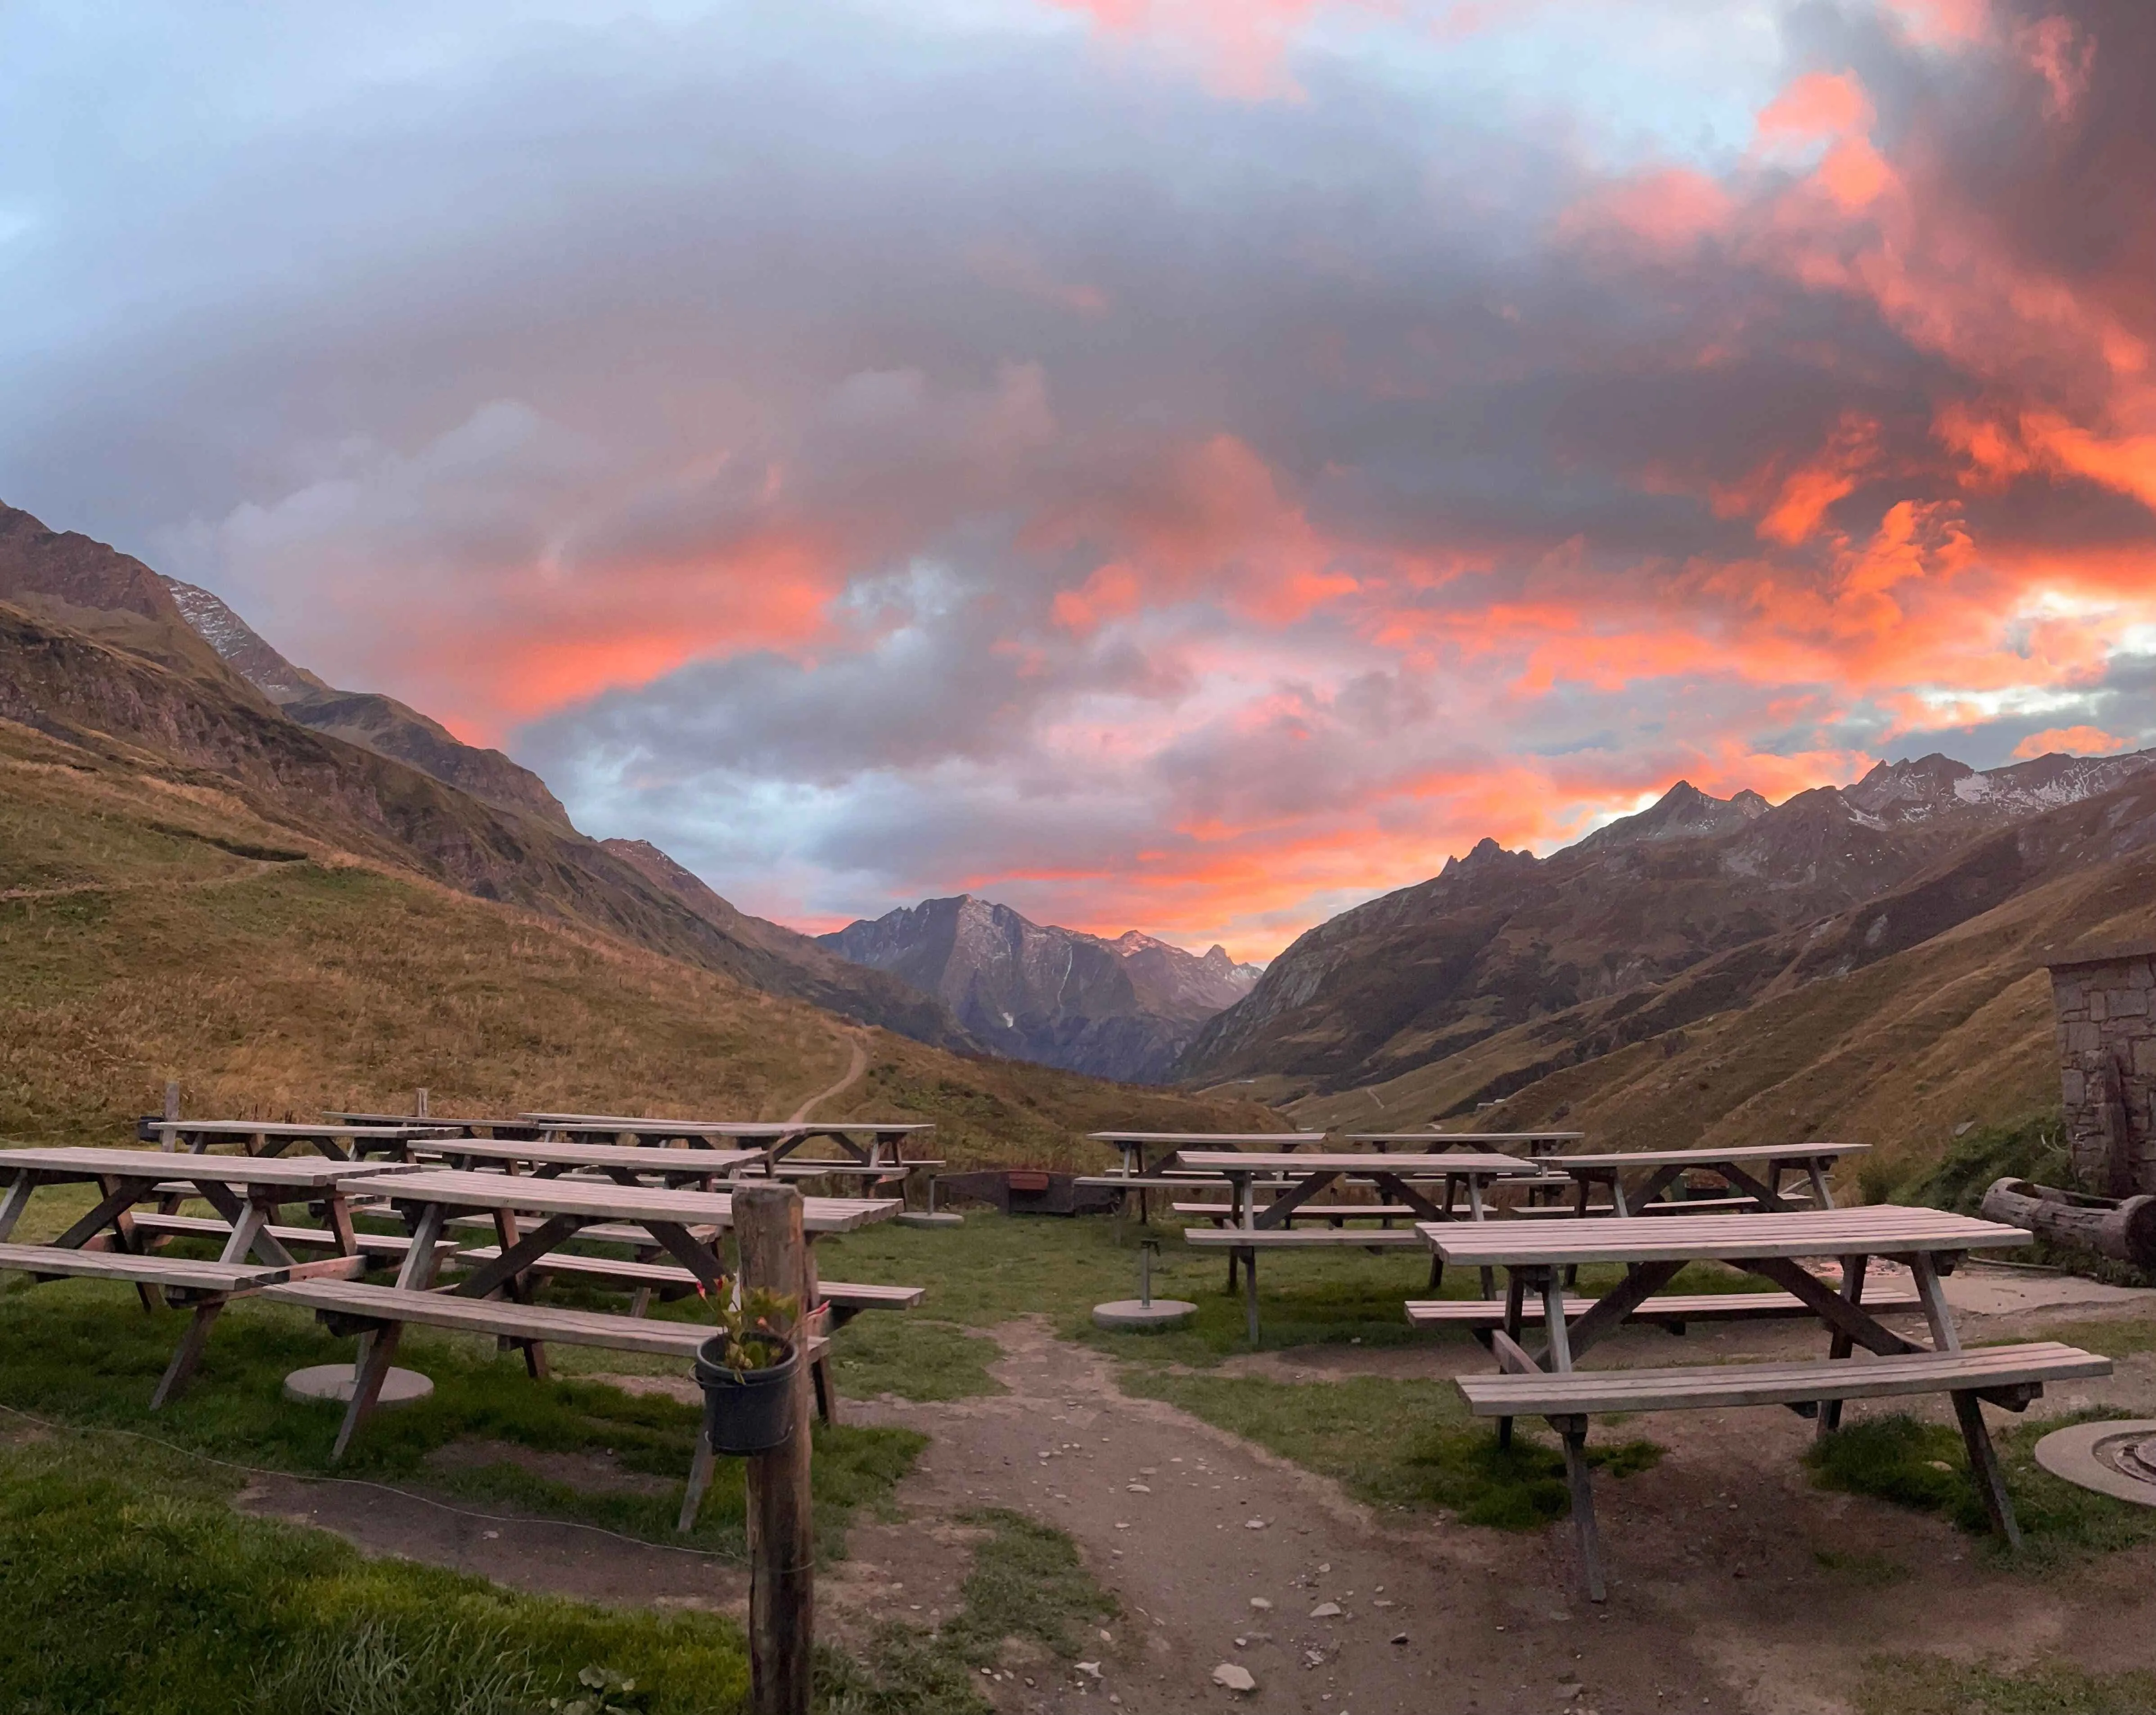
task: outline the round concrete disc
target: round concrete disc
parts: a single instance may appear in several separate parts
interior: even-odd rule
[[[2124,1470],[2105,1456],[2115,1445],[2123,1446],[2156,1438],[2156,1420],[2093,1421],[2060,1429],[2040,1440],[2033,1451],[2039,1465],[2051,1474],[2083,1487],[2137,1504],[2156,1507],[2156,1483],[2132,1475],[2132,1462]]]
[[[1196,1304],[1188,1302],[1156,1298],[1148,1304],[1137,1300],[1117,1301],[1095,1306],[1091,1316],[1096,1325],[1106,1329],[1129,1331],[1159,1330],[1178,1326],[1196,1312]]]
[[[352,1399],[354,1384],[354,1366],[348,1363],[308,1367],[290,1373],[283,1381],[286,1397],[300,1401],[326,1400],[345,1403]],[[429,1397],[434,1389],[431,1379],[418,1372],[393,1367],[387,1374],[378,1396],[377,1405],[386,1407],[412,1403]]]
[[[951,1212],[906,1211],[896,1217],[898,1225],[919,1228],[946,1228],[959,1226],[963,1224],[963,1215]]]

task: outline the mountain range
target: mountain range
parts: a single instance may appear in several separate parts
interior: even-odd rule
[[[846,963],[797,932],[739,912],[698,882],[688,887],[633,850],[588,839],[576,829],[542,780],[497,752],[465,745],[429,718],[381,694],[341,691],[285,659],[219,599],[78,533],[51,531],[28,513],[0,504],[0,716],[116,757],[143,756],[239,785],[263,816],[374,860],[398,863],[463,891],[587,926],[749,984],[962,1053],[981,1051],[942,1001],[885,974]]]
[[[1939,754],[1879,765],[1851,786],[1805,791],[1776,806],[1749,792],[1720,800],[1681,781],[1653,805],[1543,859],[1486,840],[1430,880],[1368,902],[1311,930],[1273,962],[1247,997],[1208,1023],[1177,1070],[1201,1085],[1236,1077],[1306,1124],[1433,1123],[1479,1112],[1483,1125],[1563,1122],[1637,1147],[1717,1137],[1790,1142],[1837,1123],[1906,1149],[1919,1128],[2025,1114],[2057,1100],[2044,956],[2091,934],[2142,935],[2156,927],[2156,750],[2093,758],[2056,754],[1983,772]]]
[[[1163,1082],[1205,1020],[1243,998],[1260,976],[1258,967],[1236,964],[1218,944],[1201,957],[1133,930],[1114,940],[1031,922],[1009,906],[962,895],[924,901],[819,937],[822,944],[844,958],[892,974],[945,1000],[969,1033],[997,1053],[1124,1081]]]
[[[587,839],[540,777],[498,751],[467,745],[430,717],[381,692],[341,690],[288,659],[220,598],[76,533],[51,531],[27,512],[0,504],[0,650],[18,652],[0,688],[0,711],[50,731],[146,738],[165,756],[249,777],[277,805],[381,857],[393,855],[464,891],[583,922],[750,983],[957,1052],[999,1054],[1108,1076],[1158,1082],[1204,1019],[1242,995],[1254,976],[1217,948],[1204,960],[1134,932],[1114,945],[1004,913],[1030,947],[1055,946],[1088,973],[1058,995],[983,971],[976,983],[954,978],[963,958],[928,970],[920,958],[854,958],[842,935],[819,940],[742,911],[646,840]],[[999,994],[1009,1007],[967,1002],[979,1034],[961,1021],[954,1003]]]

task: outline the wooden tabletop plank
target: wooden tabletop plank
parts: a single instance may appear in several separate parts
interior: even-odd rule
[[[1825,1160],[1870,1150],[1869,1143],[1825,1142],[1814,1143],[1731,1146],[1720,1148],[1712,1148],[1601,1153],[1545,1158],[1545,1165],[1574,1174],[1586,1171],[1675,1166],[1710,1168],[1719,1163],[1741,1164],[1745,1163],[1783,1160]]]
[[[1305,1153],[1189,1150],[1178,1152],[1173,1163],[1194,1171],[1235,1175],[1279,1171],[1302,1176],[1315,1173],[1369,1173],[1436,1178],[1472,1173],[1506,1176],[1540,1172],[1538,1165],[1519,1157],[1495,1153],[1380,1153],[1374,1152],[1312,1153]]]
[[[724,1174],[734,1167],[765,1161],[768,1152],[762,1149],[683,1150],[608,1144],[559,1143],[507,1140],[459,1138],[434,1141],[434,1152],[475,1159],[509,1161],[548,1166],[586,1166],[700,1176]]]
[[[585,1114],[526,1112],[517,1117],[521,1122],[567,1129],[632,1131],[671,1135],[795,1136],[864,1133],[909,1133],[934,1129],[934,1122],[844,1120],[771,1122],[712,1121]]]
[[[1286,1226],[1257,1230],[1216,1225],[1184,1229],[1185,1244],[1198,1249],[1224,1249],[1413,1248],[1421,1243],[1415,1231],[1404,1228],[1290,1228]]]
[[[394,1201],[436,1203],[452,1207],[583,1216],[590,1219],[731,1226],[732,1199],[729,1194],[616,1185],[594,1180],[547,1179],[485,1173],[424,1169],[399,1174],[393,1186],[370,1184],[363,1188],[386,1192]],[[804,1230],[817,1233],[846,1231],[894,1217],[903,1205],[899,1199],[803,1199]]]
[[[1419,1143],[1449,1148],[1461,1143],[1502,1143],[1513,1142],[1582,1142],[1588,1134],[1577,1131],[1548,1130],[1527,1130],[1524,1131],[1446,1132],[1434,1131],[1388,1132],[1356,1132],[1342,1134],[1347,1142],[1367,1142]]]
[[[2028,1244],[2031,1235],[2020,1228],[1928,1209],[1875,1205],[1839,1210],[1691,1216],[1680,1219],[1587,1218],[1548,1222],[1422,1223],[1416,1229],[1448,1265],[1534,1266],[1607,1261],[1631,1262],[1867,1255],[2009,1248]]]
[[[162,1255],[79,1250],[35,1245],[0,1244],[0,1269],[90,1278],[103,1278],[211,1291],[239,1291],[286,1281],[290,1271],[288,1267],[222,1263]]]
[[[115,1177],[321,1189],[344,1181],[413,1170],[399,1163],[356,1163],[316,1157],[289,1158],[200,1154],[153,1149],[86,1147],[48,1148],[0,1148],[0,1176],[24,1171],[83,1178]]]
[[[245,1137],[259,1136],[291,1139],[382,1140],[422,1136],[449,1128],[427,1121],[382,1125],[357,1123],[341,1120],[319,1123],[295,1122],[274,1122],[244,1120],[167,1120],[154,1117],[144,1122],[150,1131],[182,1135]]]
[[[1104,1131],[1086,1134],[1091,1140],[1112,1143],[1159,1143],[1194,1146],[1218,1145],[1238,1148],[1246,1145],[1299,1145],[1322,1142],[1328,1134],[1323,1131],[1254,1133],[1202,1132],[1152,1132],[1130,1131]]]

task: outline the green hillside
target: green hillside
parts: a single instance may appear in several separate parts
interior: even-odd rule
[[[848,1076],[857,1043],[866,1050],[864,1075],[815,1111],[935,1120],[938,1152],[952,1159],[1060,1163],[1081,1158],[1081,1132],[1111,1124],[1189,1127],[1281,1125],[1256,1104],[1111,1085],[1030,1065],[963,1058],[828,1014],[551,915],[476,897],[258,813],[239,784],[119,743],[89,747],[0,719],[0,1137],[14,1141],[110,1141],[157,1103],[167,1076],[182,1080],[187,1112],[277,1117],[332,1107],[400,1107],[424,1084],[439,1112],[556,1108],[780,1117]]]

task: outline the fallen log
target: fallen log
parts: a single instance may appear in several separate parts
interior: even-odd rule
[[[2086,1196],[2006,1177],[1993,1183],[1983,1199],[1980,1210],[1985,1218],[2021,1227],[2042,1238],[2078,1247],[2156,1271],[2156,1196],[2143,1194],[2120,1199]]]

